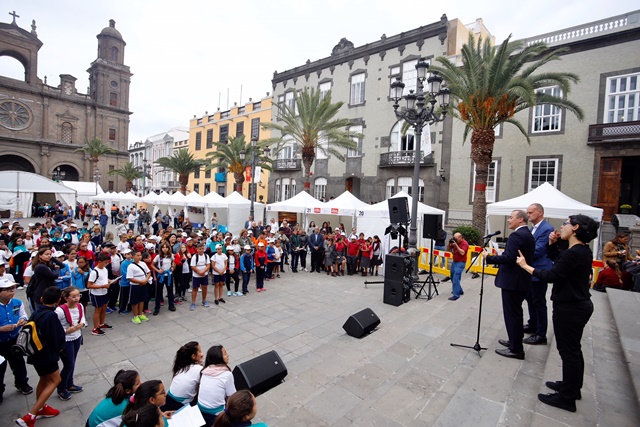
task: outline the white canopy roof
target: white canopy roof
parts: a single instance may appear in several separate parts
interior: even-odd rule
[[[207,206],[212,207],[225,207],[227,206],[227,202],[224,197],[220,196],[217,192],[211,192],[203,196],[203,200]]]
[[[325,203],[322,212],[323,214],[340,215],[353,215],[358,211],[370,206],[372,206],[360,200],[349,191],[346,191],[337,197]]]
[[[305,191],[301,191],[300,193],[286,200],[266,205],[268,211],[282,212],[313,213],[321,213],[322,209],[325,204],[316,199]]]
[[[184,206],[186,197],[179,191],[177,191],[169,197],[170,205],[180,206]]]
[[[197,192],[193,191],[192,192],[188,194],[185,198],[185,202],[187,206],[198,207],[204,207],[206,204],[205,200],[204,202],[204,197],[200,196]]]
[[[83,203],[91,201],[93,196],[104,194],[104,192],[100,185],[95,182],[68,181],[61,181],[62,184],[72,189],[76,190],[77,194],[77,202]]]
[[[61,200],[67,206],[73,206],[75,209],[76,201],[76,190],[73,189],[44,177],[33,173],[21,171],[2,171],[0,174],[0,209],[5,209],[13,211],[18,210],[22,211],[25,216],[31,214],[31,208],[34,193],[54,193],[57,199]]]
[[[157,193],[156,199],[153,203],[160,204],[164,204],[164,205],[168,204],[171,200],[171,195],[170,195],[165,191],[161,191],[158,195]]]
[[[147,196],[142,197],[141,201],[146,203],[149,204],[154,204],[157,202],[158,198],[158,194],[153,191],[146,195]]]
[[[376,217],[389,218],[389,212],[388,201],[386,200],[375,204],[362,207],[360,217]],[[445,211],[430,206],[420,202],[418,202],[418,218],[425,214],[443,215],[443,221],[444,219]],[[402,190],[391,198],[399,198],[404,197],[408,198],[409,210],[409,215],[411,215],[412,203],[412,197]]]

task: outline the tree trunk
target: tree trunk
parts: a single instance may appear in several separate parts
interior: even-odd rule
[[[242,172],[234,172],[235,186],[235,191],[236,191],[242,195],[243,189],[243,184],[245,180],[244,175],[244,171]]]
[[[126,180],[125,187],[127,193],[132,190],[133,184],[133,182],[131,181],[127,181]]]
[[[179,175],[179,180],[181,188],[181,191],[183,195],[186,195],[186,190],[189,178],[189,175]]]
[[[315,147],[302,147],[302,161],[304,168],[304,190],[310,194],[311,194],[310,188],[310,184],[311,168],[315,158]]]
[[[475,182],[472,218],[472,225],[482,233],[485,233],[486,221],[486,189],[489,167],[492,160],[492,155],[495,139],[495,133],[493,129],[484,129],[482,130],[473,130],[471,137],[471,157],[475,164],[476,169]]]

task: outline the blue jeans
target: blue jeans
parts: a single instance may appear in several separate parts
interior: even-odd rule
[[[459,297],[463,290],[461,286],[461,277],[463,272],[465,268],[465,262],[453,262],[451,266],[451,273],[452,289],[454,297]]]
[[[243,293],[247,293],[248,291],[248,285],[250,280],[251,274],[250,272],[243,272],[242,275],[242,291]]]
[[[80,349],[80,346],[82,342],[82,336],[77,339],[72,341],[66,341],[64,345],[64,349],[60,356],[63,366],[60,374],[61,376],[61,381],[58,387],[59,391],[65,390],[74,385],[73,377],[77,355]]]

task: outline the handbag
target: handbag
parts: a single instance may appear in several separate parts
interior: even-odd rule
[[[640,274],[640,262],[632,261],[628,261],[624,263],[623,263],[621,267],[621,270],[626,272],[632,275]]]

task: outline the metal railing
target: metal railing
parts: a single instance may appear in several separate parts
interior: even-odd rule
[[[301,159],[290,158],[288,159],[276,159],[273,164],[273,170],[302,170],[302,163]]]
[[[589,126],[588,142],[597,142],[610,140],[631,139],[636,139],[640,138],[640,121],[632,121],[628,122],[624,122],[603,124],[594,124]]]
[[[413,166],[415,163],[415,153],[412,149],[407,151],[396,151],[384,153],[380,153],[380,167],[397,166]],[[420,158],[420,165],[426,165],[434,162],[430,157],[425,157],[421,151]]]

